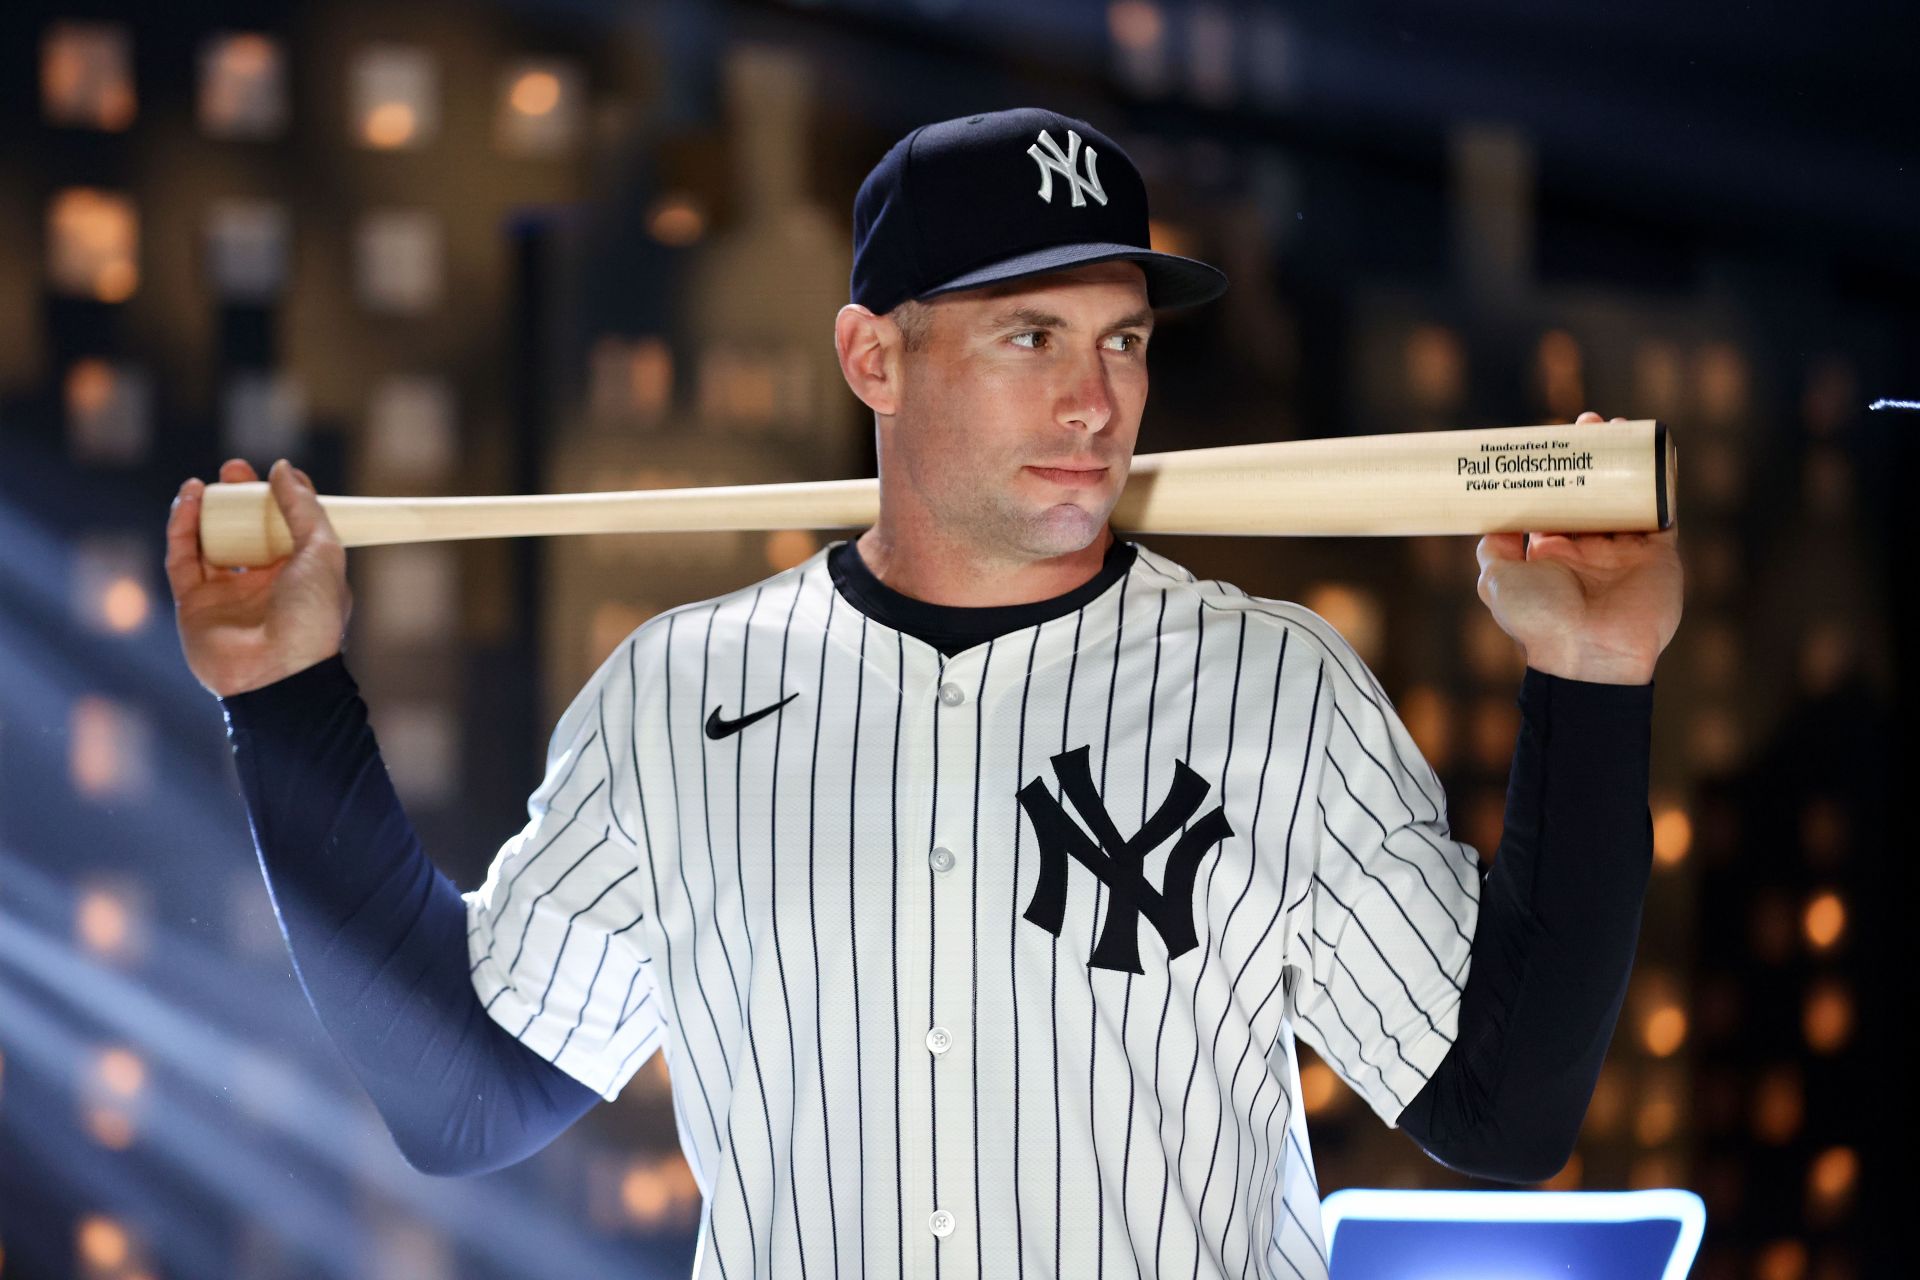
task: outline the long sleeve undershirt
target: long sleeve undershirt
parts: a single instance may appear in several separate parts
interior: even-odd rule
[[[598,1102],[600,1097],[521,1043],[487,1016],[471,985],[461,892],[429,861],[389,781],[353,678],[339,655],[263,688],[221,700],[258,856],[300,980],[322,1023],[381,1112],[409,1164],[432,1174],[478,1174],[516,1162],[544,1146]],[[1486,876],[1455,1044],[1398,1121],[1434,1158],[1463,1171],[1511,1181],[1538,1181],[1555,1172],[1572,1148],[1624,997],[1651,859],[1651,826],[1647,803],[1652,686],[1615,686],[1569,680],[1527,669],[1518,695],[1522,724],[1509,779],[1503,838]],[[1032,605],[947,610],[895,593],[872,577],[848,543],[829,554],[834,577],[876,619],[951,652],[1031,622]],[[1133,548],[1116,540],[1098,576],[1069,595],[1097,594],[1132,565]]]

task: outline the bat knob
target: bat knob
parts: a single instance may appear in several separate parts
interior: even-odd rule
[[[201,501],[200,544],[202,555],[209,563],[221,567],[261,567],[292,554],[293,538],[266,481],[207,484]]]

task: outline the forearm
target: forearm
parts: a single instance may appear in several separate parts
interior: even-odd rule
[[[1437,1159],[1463,1171],[1510,1181],[1538,1181],[1555,1174],[1572,1150],[1626,992],[1651,862],[1652,839],[1648,795],[1652,687],[1568,680],[1529,668],[1520,689],[1522,724],[1510,775],[1503,837],[1484,884],[1455,1045],[1398,1121]]]
[[[599,1096],[532,1052],[492,1021],[476,998],[469,977],[465,906],[456,887],[429,861],[390,783],[354,682],[339,655],[274,684],[221,700],[256,848],[300,980],[315,1011],[381,1113],[410,1164],[430,1173],[478,1173],[510,1164],[539,1149],[597,1102]]]

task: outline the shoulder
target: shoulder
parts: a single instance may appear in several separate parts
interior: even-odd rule
[[[1287,599],[1259,596],[1223,579],[1202,579],[1183,565],[1135,541],[1137,555],[1132,574],[1136,589],[1163,591],[1182,600],[1199,625],[1205,626],[1223,618],[1243,620],[1246,626],[1263,630],[1277,643],[1284,635],[1308,644],[1316,656],[1350,669],[1365,667],[1359,655],[1335,627],[1308,606]]]
[[[787,626],[802,610],[809,621],[815,614],[808,604],[822,602],[832,590],[826,560],[833,544],[829,543],[801,562],[757,581],[660,611],[640,623],[615,650],[640,670],[664,664],[670,644],[677,651],[688,642],[698,648],[710,645],[726,646],[741,643],[749,633]]]

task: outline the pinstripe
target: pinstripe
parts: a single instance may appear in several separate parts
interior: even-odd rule
[[[1443,794],[1373,675],[1332,626],[1302,606],[1257,597],[1134,545],[1118,577],[1028,624],[954,644],[896,629],[842,582],[828,550],[759,583],[657,615],[639,627],[560,720],[531,820],[469,900],[469,958],[488,1013],[545,1058],[609,1095],[662,1047],[673,1057],[674,1114],[701,1191],[702,1277],[1077,1275],[1102,1280],[1123,1239],[1134,1277],[1291,1276],[1327,1280],[1313,1173],[1292,1078],[1297,1034],[1389,1119],[1450,1045],[1479,898],[1474,852],[1448,835]],[[1027,784],[1079,833],[1070,859],[1016,793]],[[920,1076],[916,1044],[931,1025],[960,1028],[969,1056],[929,1053]],[[714,742],[696,727],[724,698],[734,715],[769,714]],[[938,843],[957,853],[950,871],[913,868]],[[937,700],[949,680],[975,700],[971,714]],[[955,1215],[951,1234],[928,1233],[934,1209]]]
[[[785,716],[774,717],[772,776],[774,784],[769,793],[768,839],[770,900],[770,921],[788,1045],[789,1107],[791,1113],[798,1113],[798,1057],[789,989],[781,938],[779,900],[779,831],[778,796],[779,768]],[[799,1202],[799,1178],[795,1176],[797,1126],[788,1125],[788,1163],[784,1170],[775,1164],[775,1185],[783,1178],[787,1182],[794,1218],[793,1226],[795,1250],[799,1257],[802,1280],[807,1274],[805,1239],[802,1229],[803,1217]],[[805,584],[804,574],[796,579],[793,598],[782,633],[778,689],[785,689],[792,620]],[[767,1107],[771,1139],[771,1105]],[[777,1212],[773,1221],[778,1228]]]
[[[1113,656],[1103,723],[1098,789],[1104,794],[1107,788],[1107,765],[1112,732],[1113,712],[1121,659],[1126,597],[1123,592],[1119,599],[1113,646]],[[1089,1003],[1089,1114],[1097,1114],[1099,1107],[1097,1084],[1098,1052],[1098,1007],[1093,997],[1093,969],[1087,971]],[[1105,1179],[1096,1177],[1096,1277],[1104,1280],[1105,1248]],[[1095,880],[1094,913],[1090,920],[1088,942],[1089,952],[1095,946],[1101,919],[1101,881]],[[1096,1126],[1090,1137],[1095,1167],[1099,1165],[1099,1132]],[[1127,974],[1124,980],[1130,993],[1133,975]],[[1124,1199],[1121,1213],[1125,1220]]]
[[[971,989],[969,1047],[973,1083],[974,1203],[982,1204],[980,1152],[980,1100],[979,1066],[980,1062],[979,977],[980,942],[979,935],[980,877],[976,869],[971,888],[971,918],[972,944],[970,957],[972,984]],[[987,683],[994,641],[989,640],[975,697],[976,730],[975,735],[974,784],[972,791],[971,842],[974,851],[980,848],[980,808],[982,760],[984,750]],[[984,1248],[976,1250],[976,1278],[984,1280],[985,1252]]]
[[[820,729],[826,701],[827,654],[836,594],[829,593],[827,623],[821,628],[820,663],[816,688],[813,745],[808,776],[808,899],[809,943],[812,949],[816,1055],[822,1115],[822,1140],[825,1169],[834,1276],[841,1274],[837,1200],[833,1190],[833,1165],[831,1135],[831,1111],[827,1088],[828,1076],[824,1053],[819,945],[820,934],[815,896],[818,883],[816,863],[816,811],[819,781],[819,751]]]

